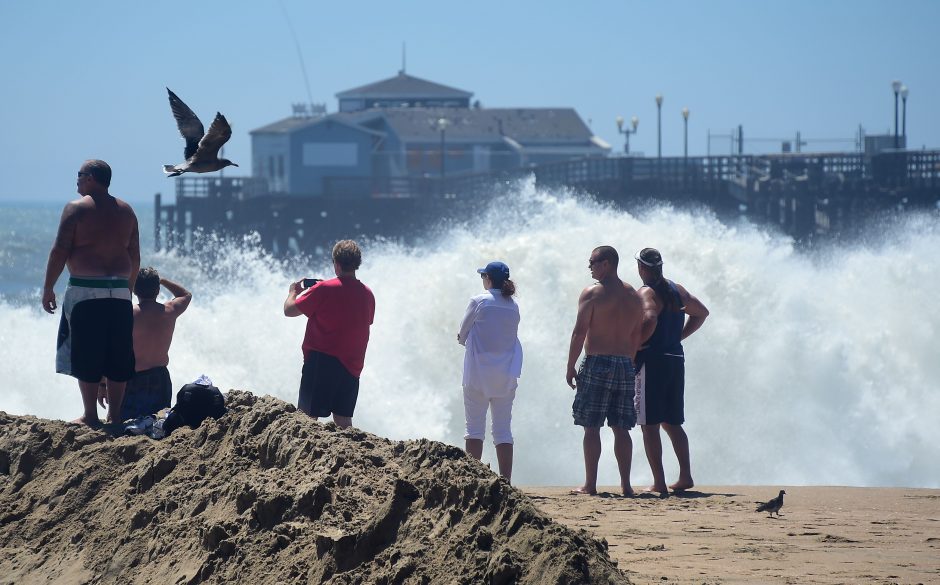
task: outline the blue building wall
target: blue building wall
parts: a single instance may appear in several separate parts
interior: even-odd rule
[[[379,137],[367,132],[327,119],[322,122],[297,130],[290,134],[290,183],[292,187],[289,191],[290,195],[319,196],[323,195],[325,185],[324,178],[367,178],[373,175],[373,146]]]
[[[360,120],[358,125],[338,119],[300,120],[272,131],[252,133],[253,175],[267,180],[270,192],[301,196],[367,197],[389,192],[395,184],[387,179],[403,178],[440,177],[442,169],[439,133],[427,133],[418,140],[403,140],[383,115]],[[446,157],[443,167],[446,177],[479,173],[500,172],[577,157],[569,144],[546,142],[521,152],[507,139],[493,141],[493,137],[476,141],[465,136],[449,142],[445,131],[444,146]]]
[[[292,166],[290,160],[290,135],[282,133],[276,134],[252,134],[252,176],[262,178],[267,181],[270,192],[275,193],[286,193],[290,191],[290,174]]]

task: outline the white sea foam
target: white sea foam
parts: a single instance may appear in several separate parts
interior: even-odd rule
[[[517,286],[525,360],[514,410],[515,482],[525,484],[575,485],[583,479],[580,429],[571,423],[572,392],[563,382],[568,346],[579,291],[591,282],[586,263],[592,247],[610,243],[622,253],[621,276],[637,286],[633,252],[650,245],[664,252],[666,275],[688,286],[712,311],[704,327],[687,342],[686,428],[690,437],[695,481],[704,484],[728,483],[940,486],[939,363],[933,343],[940,323],[940,307],[932,297],[940,285],[939,233],[936,216],[913,216],[884,229],[882,244],[798,253],[788,239],[748,225],[728,227],[707,214],[656,208],[633,215],[564,195],[543,193],[526,184],[470,225],[452,227],[415,249],[384,242],[366,242],[360,278],[376,292],[377,308],[355,420],[360,428],[396,439],[426,437],[462,445],[461,348],[455,334],[467,300],[481,288],[475,269],[496,258],[508,263]],[[191,308],[179,321],[169,367],[176,387],[206,372],[222,389],[241,388],[296,401],[304,320],[284,318],[281,309],[289,282],[297,277],[329,275],[327,259],[318,259],[312,266],[277,262],[250,245],[219,245],[209,263],[162,253],[143,259],[196,293]],[[74,380],[52,373],[58,317],[0,298],[0,410],[56,418],[74,418],[81,403]],[[618,484],[610,432],[604,431],[600,483]],[[634,430],[633,484],[643,487],[650,477],[639,432]],[[676,467],[666,442],[667,479],[675,476]],[[494,458],[488,443],[485,458]]]

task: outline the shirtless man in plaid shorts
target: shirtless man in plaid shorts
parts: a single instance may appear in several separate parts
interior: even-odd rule
[[[633,360],[643,338],[644,313],[642,299],[632,286],[620,280],[617,273],[619,257],[615,249],[607,245],[593,249],[588,265],[596,284],[584,289],[579,298],[577,318],[571,338],[566,378],[568,384],[576,393],[572,408],[575,425],[584,427],[583,447],[585,466],[585,483],[571,493],[596,495],[598,464],[601,452],[600,428],[606,419],[614,434],[614,450],[621,478],[621,488],[625,496],[635,495],[629,480],[633,445],[628,431],[637,423],[634,405],[634,373]],[[574,367],[583,349],[586,354],[579,371]]]

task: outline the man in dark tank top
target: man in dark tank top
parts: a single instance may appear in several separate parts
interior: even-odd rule
[[[682,341],[700,328],[709,313],[707,308],[681,285],[664,278],[662,271],[663,262],[661,254],[654,248],[645,248],[636,255],[638,271],[644,285],[638,291],[643,301],[644,311],[644,334],[650,334],[637,353],[636,366],[637,370],[635,404],[637,415],[637,423],[641,425],[646,453],[653,477],[653,484],[648,490],[666,497],[669,489],[679,492],[692,488],[694,484],[691,473],[688,438],[682,426],[684,422],[684,353]],[[679,479],[667,488],[662,460],[661,426],[670,438],[679,463]]]

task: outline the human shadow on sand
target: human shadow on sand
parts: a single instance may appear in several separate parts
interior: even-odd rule
[[[687,499],[693,499],[706,498],[715,496],[734,497],[740,495],[735,493],[712,493],[695,490],[683,490],[685,491],[674,492],[670,492],[670,497],[673,497]]]

